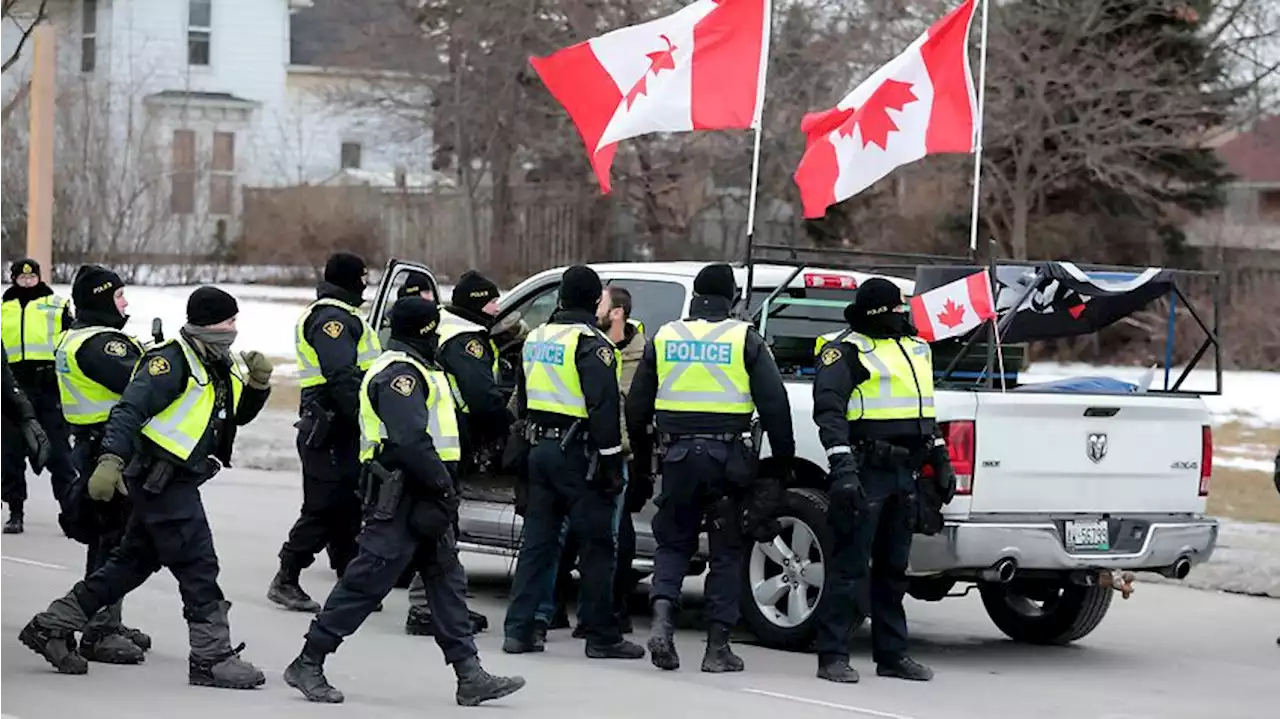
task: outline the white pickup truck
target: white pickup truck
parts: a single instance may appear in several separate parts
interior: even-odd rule
[[[911,596],[933,602],[952,595],[957,584],[977,586],[990,618],[1013,640],[1030,643],[1068,643],[1096,629],[1110,607],[1114,570],[1147,571],[1181,579],[1213,553],[1219,525],[1204,513],[1213,451],[1208,411],[1199,396],[1183,393],[1091,394],[1038,391],[1032,386],[1011,391],[939,389],[936,399],[938,415],[960,482],[957,497],[945,507],[946,526],[939,535],[915,537],[910,562]],[[765,328],[787,383],[797,441],[796,480],[786,496],[782,534],[772,545],[753,545],[744,564],[742,609],[746,624],[767,644],[801,649],[812,643],[814,611],[825,597],[823,565],[832,541],[825,519],[828,465],[812,419],[812,340],[842,326],[839,309],[831,308],[821,320],[780,307],[771,311]],[[695,276],[705,262],[593,264],[606,285],[624,285],[633,295],[634,317],[643,321],[649,337],[665,322],[686,316]],[[522,520],[514,512],[514,479],[484,472],[464,479],[460,546],[471,551],[512,556],[518,551]],[[782,296],[849,301],[854,287],[871,276],[853,271],[811,269],[795,275],[794,267],[756,264],[752,281],[752,308],[790,278]],[[500,321],[518,313],[529,328],[545,322],[555,308],[561,267],[529,277],[501,297]],[[409,269],[431,273],[418,263],[392,260],[385,270],[369,320],[377,326]],[[655,547],[649,527],[653,504],[637,517],[637,573],[650,571]],[[511,383],[521,347],[517,341],[502,349],[505,382]],[[765,443],[762,472],[779,471]],[[910,294],[912,281],[889,277]],[[739,268],[738,285],[746,286],[747,269]]]

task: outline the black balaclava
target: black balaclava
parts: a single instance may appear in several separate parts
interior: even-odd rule
[[[99,265],[82,265],[77,272],[73,282],[71,292],[76,319],[82,324],[93,326],[105,326],[117,329],[123,328],[128,318],[117,310],[114,298],[115,291],[126,286],[117,273]]]
[[[343,299],[351,304],[358,305],[363,301],[363,293],[367,285],[368,268],[363,258],[357,255],[346,252],[336,252],[327,259],[323,277],[324,282],[342,291],[347,296],[339,299]]]
[[[888,280],[876,277],[867,281],[856,290],[855,299],[844,311],[844,317],[853,331],[873,338],[891,338],[917,335],[916,329],[911,321],[901,289]]]
[[[463,274],[454,288],[451,297],[451,304],[456,307],[476,313],[482,313],[485,305],[499,296],[499,290],[496,284],[475,270],[468,270]]]
[[[409,296],[397,300],[391,309],[390,324],[390,340],[406,345],[428,362],[434,362],[435,337],[440,317],[437,303],[415,296]]]
[[[411,271],[406,273],[405,281],[398,293],[398,298],[414,296],[419,296],[422,291],[432,291],[432,284],[428,275],[421,272]]]
[[[737,293],[737,288],[733,270],[731,266],[725,263],[718,263],[705,266],[695,278],[693,287],[695,295],[712,296],[721,297],[730,301],[735,300]]]
[[[558,303],[561,309],[575,311],[584,311],[594,315],[603,292],[603,288],[600,278],[594,270],[584,265],[576,265],[568,268],[563,274],[559,290]]]

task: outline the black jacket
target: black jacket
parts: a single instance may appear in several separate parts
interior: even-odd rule
[[[431,387],[418,369],[408,362],[399,361],[390,364],[369,382],[368,399],[386,428],[388,436],[378,456],[379,462],[388,468],[403,470],[411,481],[408,485],[410,494],[425,498],[437,495],[453,486],[447,466],[440,458],[432,438],[427,431],[429,418],[426,405]],[[429,367],[435,366],[408,344],[392,339],[386,348],[406,353]]]
[[[146,421],[158,414],[177,400],[185,390],[190,371],[180,344],[174,341],[149,350],[142,355],[138,370],[125,389],[120,400],[112,410],[105,427],[101,452],[118,455],[128,462],[138,451],[153,457],[161,457],[185,467],[190,472],[198,474],[205,471],[207,455],[215,456],[225,465],[229,465],[237,426],[244,426],[254,419],[264,406],[270,390],[258,390],[245,385],[238,409],[232,421],[222,422],[220,432],[213,431],[216,423],[212,421],[185,464],[141,435],[141,430]],[[230,365],[205,363],[213,383],[220,386],[219,394],[229,402],[230,384]]]
[[[763,338],[753,329],[748,329],[744,351],[744,360],[750,380],[750,392],[769,440],[773,457],[789,461],[796,453],[789,400],[779,370]],[[626,405],[627,429],[637,456],[646,456],[650,448],[640,445],[646,435],[645,429],[654,418],[658,381],[656,353],[656,343],[649,343],[637,370]],[[699,434],[742,433],[750,428],[751,416],[700,412],[680,412],[656,411],[656,424],[659,432],[671,434]],[[720,321],[728,319],[731,303],[727,299],[711,296],[695,296],[692,302],[689,319]]]
[[[849,342],[827,343],[816,362],[817,371],[813,389],[814,404],[813,417],[818,427],[820,441],[826,449],[839,446],[846,446],[861,439],[882,439],[906,446],[915,447],[922,439],[936,435],[936,421],[932,419],[904,420],[863,420],[851,422],[847,420],[847,404],[856,387],[870,378],[870,373],[861,361],[859,349]],[[885,338],[899,340],[906,335]]]
[[[589,437],[595,448],[605,455],[621,452],[621,409],[620,390],[617,376],[615,346],[599,331],[581,337],[578,341],[575,360],[588,413],[587,429]],[[517,402],[520,416],[527,414],[532,423],[542,426],[568,428],[574,420],[566,415],[528,410],[525,380],[521,368]],[[583,324],[594,328],[597,324],[595,314],[587,311],[561,309],[552,315],[547,324]]]
[[[35,418],[34,408],[15,379],[8,362],[3,362],[3,416],[7,421],[18,422]]]
[[[315,350],[326,383],[320,386],[303,388],[300,395],[300,411],[315,403],[340,417],[338,424],[350,431],[358,431],[359,390],[363,375],[357,364],[358,348],[365,327],[361,318],[341,308],[321,304],[312,310],[304,324],[303,335]],[[362,301],[361,297],[328,283],[321,283],[317,290],[317,299],[331,298],[358,307]]]
[[[475,331],[458,334],[441,343],[436,352],[439,362],[446,372],[454,377],[459,391],[468,408],[468,429],[477,441],[506,436],[510,420],[505,401],[493,373],[495,358],[488,331]],[[451,305],[444,309],[460,318],[487,328],[493,324],[493,318]]]

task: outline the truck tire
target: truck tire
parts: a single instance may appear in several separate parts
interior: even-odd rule
[[[1018,583],[1002,584],[984,582],[978,584],[983,603],[989,616],[1000,630],[1016,642],[1040,645],[1064,645],[1083,638],[1097,628],[1107,613],[1114,593],[1110,588],[1064,584],[1043,592],[1025,593]]]
[[[816,632],[814,616],[820,603],[826,600],[822,585],[826,577],[820,566],[831,553],[832,536],[826,520],[828,501],[824,494],[813,489],[793,488],[786,491],[779,519],[784,529],[778,539],[786,546],[787,554],[783,555],[774,542],[767,553],[762,544],[751,542],[747,548],[741,575],[741,610],[744,621],[763,645],[789,650],[808,650],[811,646]],[[786,568],[779,560],[797,558],[799,562]]]

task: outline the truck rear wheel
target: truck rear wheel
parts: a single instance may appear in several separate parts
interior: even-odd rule
[[[1096,629],[1106,615],[1112,600],[1113,589],[1094,586],[1087,587],[1071,584],[1052,585],[1024,584],[1016,581],[1010,584],[980,583],[979,588],[983,603],[989,616],[1001,631],[1017,642],[1041,645],[1064,645],[1082,638]]]
[[[745,622],[763,644],[784,649],[805,650],[812,644],[816,631],[814,618],[820,602],[824,600],[825,562],[831,551],[832,537],[826,521],[828,503],[824,493],[809,489],[793,488],[786,492],[778,519],[784,530],[772,544],[750,543],[743,563],[740,607]]]

